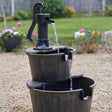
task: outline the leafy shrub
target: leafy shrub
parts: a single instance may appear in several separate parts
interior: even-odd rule
[[[26,12],[28,17],[26,18],[31,19],[33,18],[33,11],[32,13],[31,9],[30,9]]]
[[[65,16],[70,18],[74,17],[74,12],[72,11],[68,8],[66,8],[65,11]]]
[[[108,6],[109,5],[106,5],[105,10],[105,15],[108,16],[112,16],[112,5]]]
[[[14,16],[14,20],[21,20],[21,17],[16,13]]]
[[[26,20],[28,17],[27,13],[19,9],[18,8],[15,14],[14,19],[15,20]]]
[[[64,0],[45,0],[47,1],[39,0],[34,0],[37,2],[42,2],[46,5],[46,9],[45,7],[44,12],[49,13],[50,13],[52,18],[63,17],[65,13],[65,4]]]

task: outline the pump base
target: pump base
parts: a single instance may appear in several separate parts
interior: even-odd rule
[[[42,47],[44,46],[40,47],[41,46],[37,47],[36,46],[32,49],[37,50],[51,50],[53,48],[51,47]]]

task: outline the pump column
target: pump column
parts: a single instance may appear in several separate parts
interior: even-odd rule
[[[38,46],[42,46],[49,47],[49,43],[48,40],[49,42],[48,37],[48,32],[47,34],[48,30],[48,25],[46,24],[38,24],[38,44],[37,42]]]
[[[42,50],[51,49],[51,47],[49,47],[48,33],[48,27],[50,15],[48,14],[39,13],[37,16],[38,20],[37,18],[38,30],[38,39],[36,47],[33,49],[38,49]]]

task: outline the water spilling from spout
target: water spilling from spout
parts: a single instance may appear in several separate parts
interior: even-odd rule
[[[73,89],[72,78],[70,76],[70,89],[72,92]]]
[[[72,91],[73,90],[72,77],[70,75],[70,90]],[[70,60],[72,59],[68,60],[69,68],[69,70],[71,70],[72,60]]]
[[[72,59],[69,59],[69,55],[67,54],[65,54],[65,59],[67,62],[69,67],[69,74],[72,74],[70,72],[71,71]],[[71,75],[70,76],[70,90],[73,90],[72,78]]]
[[[43,90],[45,90],[45,85],[43,85]]]
[[[59,47],[58,36],[56,31],[56,27],[55,23],[51,23],[51,24],[53,27],[55,33],[56,39],[56,43],[58,48],[57,52],[59,53]]]
[[[68,61],[69,71],[71,70],[72,61],[73,60],[69,59],[68,58],[67,63]],[[70,75],[70,90],[73,90],[72,77]],[[69,74],[71,74],[70,72]]]

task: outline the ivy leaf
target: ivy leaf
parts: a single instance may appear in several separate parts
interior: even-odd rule
[[[14,35],[10,34],[10,37],[13,38],[13,36]]]
[[[6,36],[3,37],[5,38],[3,39],[8,40],[8,37]]]

